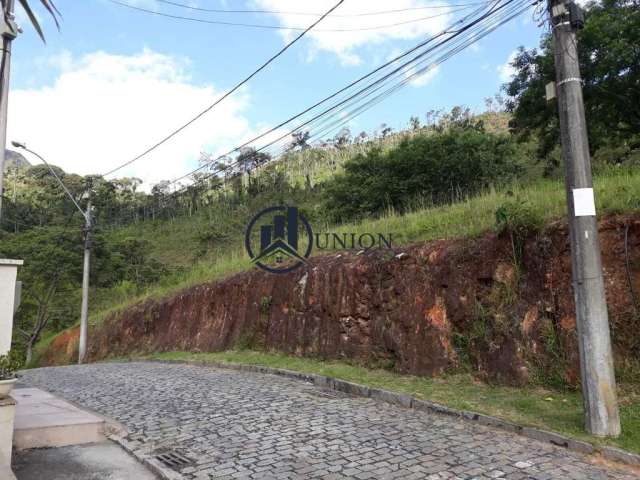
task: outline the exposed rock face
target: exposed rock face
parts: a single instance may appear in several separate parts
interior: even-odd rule
[[[4,167],[6,171],[12,170],[16,168],[19,170],[24,170],[30,167],[31,165],[21,153],[11,150],[6,149],[5,152],[5,163]]]
[[[534,375],[554,376],[575,385],[579,380],[579,362],[571,280],[568,234],[565,222],[550,225],[543,233],[526,241],[522,265],[514,266],[510,237],[490,234],[475,240],[437,241],[415,245],[394,251],[373,251],[360,255],[344,253],[313,258],[308,266],[281,276],[255,270],[242,273],[222,281],[193,287],[170,299],[146,302],[107,318],[103,325],[90,331],[90,356],[93,360],[135,353],[176,350],[215,351],[241,346],[275,349],[297,355],[355,359],[371,365],[393,367],[401,372],[432,376],[466,365],[482,378],[509,384],[524,384]],[[632,217],[613,217],[601,222],[600,229],[608,300],[617,359],[639,355],[640,347],[639,321],[631,299],[625,259],[624,230],[629,223],[629,259],[631,278],[636,292],[640,292],[640,214]],[[78,331],[69,331],[54,340],[44,356],[44,363],[74,361]]]

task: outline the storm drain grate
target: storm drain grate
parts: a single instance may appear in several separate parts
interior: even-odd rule
[[[168,451],[154,455],[154,458],[164,465],[172,469],[177,470],[186,466],[192,463],[192,460],[174,451]]]

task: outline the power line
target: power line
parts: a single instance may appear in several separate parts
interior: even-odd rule
[[[421,60],[414,66],[409,68],[414,68],[429,61],[427,65],[407,75],[408,71],[404,71],[405,78],[400,82],[392,86],[357,108],[351,111],[327,128],[316,136],[322,136],[330,131],[334,131],[346,124],[356,116],[371,108],[387,98],[405,85],[431,69],[447,60],[471,44],[490,33],[503,24],[511,20],[525,11],[529,9],[530,5],[526,5],[519,9],[515,7],[511,10],[512,14],[507,13],[506,18],[474,35],[469,39],[464,39],[454,48],[447,51],[435,60],[431,60],[428,57]],[[367,96],[382,88],[378,87],[375,91],[370,92]]]
[[[399,84],[394,86],[370,100],[365,104],[358,107],[352,111],[343,119],[329,126],[325,131],[320,133],[318,136],[322,135],[330,130],[334,130],[349,122],[354,117],[362,113],[386,98],[388,96],[396,91],[411,80],[430,68],[435,62],[434,62],[408,76]],[[443,55],[437,63],[444,61],[460,51],[473,42],[494,30],[502,24],[510,20],[516,16],[527,10],[530,7],[527,5],[499,23],[489,28],[465,42]],[[269,146],[267,145],[261,148]]]
[[[353,99],[361,95],[372,87],[396,74],[408,65],[449,41],[455,36],[447,38],[429,50],[418,54],[413,58],[357,92],[333,106],[316,115],[312,118],[301,124],[292,130],[257,150],[261,151],[287,137],[292,133],[297,131],[340,106],[346,104]],[[285,121],[256,138],[261,138],[275,131],[282,126],[303,115],[321,104],[343,92],[363,79],[366,78],[379,71],[383,68],[392,64],[399,59],[406,56],[448,32],[451,27],[431,38],[379,67],[373,71],[348,85],[348,86],[329,96],[302,112]],[[486,17],[482,16],[467,26],[457,31],[454,36],[459,35],[467,29]],[[171,182],[174,183],[206,167],[206,164]],[[241,146],[222,156],[225,156],[252,143],[256,139],[253,139]],[[511,0],[497,9],[501,8],[515,0]],[[455,23],[460,23],[463,19]]]
[[[195,122],[211,110],[222,101],[237,90],[270,64],[304,36],[309,31],[318,24],[345,1],[340,0],[320,18],[308,27],[295,38],[287,44],[252,73],[231,89],[209,106],[186,123],[181,126],[137,156],[104,174],[103,176],[109,175],[132,163],[145,156],[172,138]]]
[[[304,30],[303,28],[287,27],[272,25],[268,25],[244,23],[211,20],[175,15],[159,12],[136,6],[117,0],[107,0],[114,4],[134,10],[158,16],[180,20],[190,21],[199,23],[232,26],[238,26],[242,27],[263,29],[280,30]]]
[[[511,12],[506,18],[495,24],[481,31],[472,37],[461,42],[454,48],[447,51],[435,60],[430,61],[429,64],[421,68],[406,76],[403,80],[384,91],[362,105],[351,111],[331,124],[323,131],[310,138],[321,137],[330,132],[336,130],[351,121],[351,119],[376,105],[397,91],[412,80],[419,77],[419,76],[455,55],[471,44],[490,33],[503,24],[506,23],[530,8],[530,5],[526,5],[520,8],[514,7]],[[426,58],[419,61],[416,65],[425,63],[430,58]],[[368,96],[381,88],[380,86],[365,96]]]
[[[304,115],[319,106],[336,97],[362,81],[372,76],[401,59],[415,52],[438,38],[447,34],[452,26],[460,23],[473,14],[472,13],[455,22],[446,29],[435,35],[426,39],[410,49],[388,61],[370,72],[360,77],[344,87],[322,99],[306,109],[275,126],[263,133],[249,140],[241,145],[216,158],[218,159],[227,156],[276,131],[283,126]],[[172,184],[206,167],[205,164],[188,173],[170,182]],[[297,127],[294,131],[302,127]]]
[[[118,0],[109,0],[109,2],[138,11],[148,14],[179,20],[208,24],[264,29],[294,31],[307,31],[302,27],[290,27],[278,25],[271,25],[231,22],[216,20],[212,20],[195,17],[190,17],[165,13],[135,6]],[[431,19],[450,14],[450,13],[471,8],[468,6],[464,6],[457,9],[450,9],[445,12],[425,17],[388,24],[368,27],[352,28],[316,29],[319,32],[330,32],[335,33],[346,32],[369,31],[395,27],[412,23],[415,23]]]
[[[382,92],[346,114],[342,116],[343,108],[338,111],[340,117],[336,120],[328,119],[328,121],[333,121],[327,127],[319,126],[325,130],[311,136],[310,140],[323,136],[327,133],[334,131],[346,124],[353,118],[376,105],[397,91],[412,80],[461,51],[466,47],[527,10],[531,6],[525,5],[524,7],[516,5],[508,12],[502,16],[506,17],[497,23],[486,28],[468,39],[462,38],[454,48],[448,50],[435,60],[430,61],[428,65],[406,76],[408,72],[406,68],[399,75],[406,75],[403,80]],[[385,80],[381,85],[362,96],[358,100],[369,96],[382,88],[389,81]],[[412,69],[419,65],[428,61],[430,57],[426,57],[408,68]],[[268,144],[255,151],[259,151],[272,145]],[[277,143],[282,137],[271,143]],[[436,46],[433,50],[437,50],[440,47]]]
[[[512,0],[499,7],[495,7],[489,14],[495,13],[500,9],[507,6],[497,17],[491,19],[488,26],[478,21],[489,18],[487,14],[455,32],[461,35],[457,37],[451,37],[435,46],[431,47],[427,53],[432,54],[442,50],[435,59],[421,54],[404,63],[402,67],[392,76],[375,81],[368,87],[377,87],[369,90],[365,94],[348,101],[338,110],[339,118],[331,118],[323,119],[321,124],[317,128],[322,129],[308,139],[312,141],[340,128],[356,116],[373,107],[431,68],[442,63],[521,14],[537,3],[525,0]],[[230,164],[206,174],[198,180],[204,181],[238,164],[237,160]],[[362,104],[342,115],[349,104],[354,104],[356,100],[364,99],[376,93],[377,94]],[[255,150],[256,153],[263,150],[276,143],[291,133],[300,130],[299,126],[286,135]],[[403,77],[401,81],[392,85],[381,92],[377,93],[399,75]],[[169,195],[174,196],[194,186],[188,185]],[[443,49],[452,38],[454,43],[453,48]],[[288,147],[284,146],[277,155],[285,153]],[[194,173],[192,172],[170,183],[174,183]],[[196,171],[212,165],[208,163],[199,167]],[[104,226],[115,226],[117,222]]]
[[[267,148],[287,137],[292,133],[298,131],[303,127],[320,118],[337,107],[346,104],[382,81],[384,81],[399,73],[404,76],[404,69],[409,65],[429,53],[434,51],[461,34],[466,32],[477,25],[484,20],[501,9],[513,3],[515,0],[510,0],[500,6],[493,7],[491,11],[482,15],[482,16],[458,30],[452,36],[448,37],[437,45],[430,48],[427,52],[423,52],[374,82],[360,90],[346,99],[310,119],[297,127],[286,134],[256,150],[258,152]],[[518,2],[507,13],[502,15],[502,20],[479,34],[474,35],[470,39],[464,40],[455,48],[444,54],[438,63],[441,63],[460,51],[470,44],[476,41],[529,8],[529,2]],[[343,91],[348,88],[348,86],[312,107],[284,122],[257,138],[261,138],[275,130],[281,126],[302,115],[321,103]],[[401,82],[399,86],[391,87],[395,89],[386,95],[391,93],[407,83],[412,79],[423,73],[431,66],[427,66],[425,69],[419,70],[410,75]],[[209,174],[201,180],[203,180],[234,166],[239,162],[235,162]],[[206,164],[171,182],[172,184],[208,166],[210,166]],[[380,67],[376,71],[392,63],[399,58],[407,55],[416,49],[415,48]],[[383,96],[376,97],[377,101],[369,105],[367,109],[385,98],[383,91]],[[243,147],[238,147],[229,153],[231,153]],[[228,153],[217,158],[219,159],[230,154]],[[358,82],[360,79],[349,85],[351,86]],[[365,97],[371,94],[373,92],[369,92]],[[357,111],[356,114],[362,113]],[[443,33],[447,33],[446,29]],[[443,34],[439,34],[435,38]],[[247,146],[246,142],[243,146]]]
[[[529,5],[522,6],[522,1],[521,5],[512,7],[511,10],[502,15],[503,19],[488,28],[476,29],[480,31],[469,38],[462,37],[456,47],[448,50],[435,60],[431,60],[428,56],[421,59],[414,65],[407,67],[410,62],[406,63],[399,74],[406,76],[403,80],[367,102],[365,105],[359,107],[346,115],[342,115],[343,107],[338,111],[340,118],[338,127],[343,125],[356,115],[376,104],[412,80],[438,65],[476,41],[528,9]],[[357,100],[364,98],[381,89],[384,84],[381,85],[362,96]],[[410,73],[416,66],[429,62],[426,66]],[[442,45],[439,45],[430,50],[430,54],[437,50]],[[387,79],[384,83],[389,83]]]
[[[271,10],[243,9],[245,10],[215,9],[199,7],[194,6],[168,0],[156,0],[157,2],[178,7],[195,11],[214,13],[234,13],[271,14],[306,16],[320,16],[323,15],[319,13],[301,12],[295,12]],[[430,5],[418,7],[413,7],[398,9],[359,13],[349,14],[336,14],[331,16],[345,18],[381,15],[393,13],[397,13],[429,9],[446,8],[462,6],[472,6],[481,4],[485,2],[470,2],[468,3],[447,4],[437,5]]]
[[[512,4],[488,25],[484,25],[475,21],[471,24],[476,23],[470,28],[464,27],[455,33],[465,33],[456,39],[453,47],[443,51],[437,58],[432,60],[429,56],[419,55],[408,61],[392,76],[375,81],[368,87],[377,86],[356,99],[360,100],[367,97],[378,91],[396,77],[400,75],[403,79],[347,113],[344,117],[340,114],[338,120],[327,118],[323,123],[332,122],[327,126],[319,125],[323,130],[314,134],[310,140],[324,136],[328,132],[337,130],[356,116],[371,108],[387,98],[414,79],[460,52],[470,45],[476,42],[506,23],[520,15],[538,2],[518,1],[513,0],[489,13],[494,13],[506,5]],[[228,165],[210,172],[198,180],[204,181],[240,163],[236,161]],[[299,131],[300,125],[287,134],[256,150],[255,153],[263,150],[295,131]],[[455,36],[451,37],[439,44],[430,48],[428,53],[436,52]],[[173,196],[194,186],[188,185],[181,190],[176,191],[171,194]],[[170,183],[174,183],[194,173],[192,172]],[[196,171],[211,165],[210,163],[200,166]],[[286,152],[286,146],[278,153],[282,154]],[[343,111],[349,103],[355,103],[351,100],[339,112]],[[417,66],[427,64],[418,70]],[[486,15],[477,20],[487,19]],[[407,75],[409,69],[414,70]]]

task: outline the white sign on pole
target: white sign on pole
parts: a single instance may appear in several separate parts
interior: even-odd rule
[[[593,188],[578,188],[572,190],[573,194],[574,211],[575,217],[586,216],[596,216],[595,202]]]

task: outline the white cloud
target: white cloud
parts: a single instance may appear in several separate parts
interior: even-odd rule
[[[50,68],[52,67],[58,70],[65,71],[70,70],[73,65],[73,57],[70,51],[64,50],[52,55],[45,57],[41,57],[36,60],[42,67],[46,68]]]
[[[96,52],[77,58],[64,51],[44,61],[59,73],[50,86],[11,90],[9,105],[8,140],[20,140],[55,164],[70,172],[82,174],[103,173],[132,158],[201,111],[222,94],[212,85],[199,85],[190,80],[188,60],[145,50],[138,54],[127,56]],[[182,175],[192,167],[201,150],[214,151],[233,148],[243,138],[249,137],[252,131],[242,113],[248,102],[248,94],[244,91],[226,99],[194,124],[146,157],[118,172],[116,176],[132,175],[142,178],[147,185]]]
[[[450,7],[407,10],[379,15],[370,15],[348,16],[350,15],[412,8],[447,4],[441,0],[396,0],[391,3],[385,0],[369,0],[365,1],[346,1],[306,35],[312,39],[312,49],[328,51],[336,54],[344,65],[357,65],[363,61],[356,51],[363,46],[380,44],[392,40],[406,40],[440,32],[448,25],[453,14]],[[262,9],[283,12],[305,13],[309,14],[325,12],[335,4],[335,0],[316,0],[302,2],[298,0],[254,0],[254,7]],[[318,17],[285,13],[274,14],[280,25],[288,27],[305,28]],[[293,31],[281,31],[284,41],[288,41],[301,32]],[[373,27],[395,24],[402,22],[412,22],[381,29],[369,29]],[[361,30],[349,31],[326,31],[337,29]]]
[[[507,82],[511,80],[512,76],[516,74],[516,70],[513,66],[512,63],[515,59],[517,55],[518,51],[514,49],[509,55],[506,62],[503,64],[498,66],[496,69],[499,75],[500,80],[503,82]]]
[[[432,81],[438,73],[440,68],[439,65],[431,64],[425,71],[418,74],[413,77],[409,80],[409,84],[415,87],[421,87],[426,85]],[[412,68],[405,73],[405,77],[408,78],[415,74],[415,69]]]

